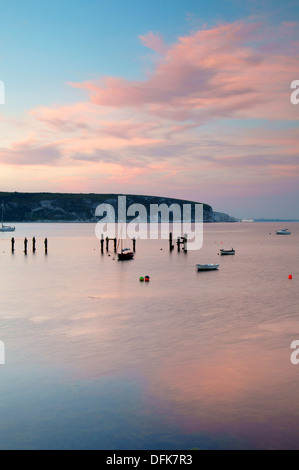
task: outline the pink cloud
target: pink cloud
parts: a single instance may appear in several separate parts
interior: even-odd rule
[[[277,38],[277,48],[272,39],[272,31],[268,32],[272,40],[267,43],[267,30],[264,25],[241,22],[230,24],[224,24],[208,30],[202,30],[188,36],[179,38],[178,42],[170,47],[156,66],[151,75],[143,81],[130,81],[122,78],[106,77],[100,81],[72,84],[73,86],[87,90],[90,94],[92,102],[100,107],[131,108],[143,109],[149,114],[177,121],[194,119],[201,123],[225,117],[279,119],[295,119],[295,109],[288,104],[289,84],[296,76],[299,64],[297,56],[288,55],[288,47],[293,47],[293,42],[284,42],[283,51]],[[155,49],[157,37],[151,33],[143,37],[143,43]],[[281,29],[286,29],[286,24]],[[287,28],[292,29],[293,25]]]
[[[298,119],[298,108],[290,103],[290,82],[298,77],[299,61],[294,51],[296,40],[296,24],[281,24],[276,33],[265,25],[242,21],[201,30],[178,39],[176,43],[166,47],[160,36],[150,33],[141,37],[143,44],[161,54],[158,61],[153,64],[152,72],[142,80],[127,80],[121,77],[107,77],[94,81],[72,84],[76,88],[87,91],[90,97],[77,103],[52,107],[40,107],[29,112],[30,128],[34,130],[34,137],[30,142],[20,138],[16,143],[0,149],[0,162],[10,165],[57,165],[65,171],[59,180],[73,190],[79,189],[78,181],[90,182],[90,191],[106,190],[135,191],[185,197],[189,194],[198,194],[198,200],[213,200],[214,193],[242,191],[252,187],[257,194],[257,187],[269,188],[273,179],[282,188],[287,188],[298,176],[297,150],[298,134],[294,129],[279,129],[280,122]],[[276,130],[267,130],[260,120],[278,121]],[[241,120],[247,121],[247,129],[239,125]],[[73,175],[68,176],[70,168]]]
[[[0,148],[0,163],[3,163],[11,165],[31,165],[33,166],[56,165],[61,158],[61,154],[56,145],[41,142],[30,137],[27,139],[13,143],[10,148]]]
[[[139,37],[143,45],[161,54],[165,53],[167,49],[167,47],[162,38],[159,34],[155,34],[152,32],[150,32],[145,35]]]

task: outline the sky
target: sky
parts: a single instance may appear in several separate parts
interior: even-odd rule
[[[5,88],[2,98],[0,85],[0,191],[142,194],[186,199],[210,204],[214,210],[242,218],[299,218],[299,183],[298,132],[299,105],[291,103],[291,83],[299,78],[299,10],[297,1],[258,0],[183,0],[53,0],[46,2],[31,0],[0,0],[0,82]]]

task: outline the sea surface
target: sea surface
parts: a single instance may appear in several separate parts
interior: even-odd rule
[[[299,338],[299,223],[287,223],[291,236],[276,236],[275,231],[285,227],[276,223],[204,224],[204,246],[199,250],[178,253],[176,247],[170,254],[167,240],[137,240],[135,260],[126,262],[117,261],[111,244],[109,253],[101,254],[99,241],[95,235],[95,224],[17,224],[14,234],[0,234],[0,339],[5,345],[5,364],[0,366],[0,449],[80,449],[129,450],[242,449],[299,449],[299,366],[291,363],[291,343]],[[219,271],[196,272],[196,263],[220,263]],[[219,249],[236,249],[236,256],[219,256]],[[139,283],[139,276],[150,275],[150,283]],[[15,253],[10,250],[10,237],[15,236]],[[37,239],[36,254],[32,253],[32,236]],[[24,237],[28,237],[28,254],[24,254]],[[44,237],[48,237],[48,255],[44,253]]]

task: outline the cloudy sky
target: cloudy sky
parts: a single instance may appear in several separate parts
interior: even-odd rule
[[[0,0],[0,80],[5,84],[5,103],[0,105],[0,191],[30,191],[116,193],[144,194],[184,198],[211,204],[215,210],[226,212],[236,217],[299,218],[299,182],[298,133],[299,106],[291,103],[291,82],[299,78],[299,10],[297,1],[255,0],[183,0],[53,0],[46,2],[31,0]]]

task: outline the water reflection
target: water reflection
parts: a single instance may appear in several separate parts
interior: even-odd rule
[[[2,240],[1,261],[5,274],[1,283],[0,338],[6,343],[7,364],[0,368],[1,421],[0,438],[1,448],[42,448],[167,449],[200,447],[205,448],[299,448],[298,406],[296,402],[299,370],[290,363],[290,342],[299,338],[299,322],[296,311],[299,299],[297,246],[299,235],[297,224],[293,224],[291,237],[284,241],[268,235],[272,230],[267,224],[240,225],[218,224],[206,226],[203,250],[186,254],[168,253],[167,242],[138,242],[134,263],[121,263],[106,254],[102,255],[90,226],[78,225],[73,233],[71,225],[48,226],[49,251],[46,260],[41,250],[25,258],[17,248],[13,258],[7,249],[7,240]],[[218,273],[196,273],[196,262],[217,262],[221,265]],[[217,254],[222,243],[234,246],[237,251],[235,256],[222,259]],[[150,284],[139,283],[139,275],[151,275]],[[35,232],[46,228],[34,225]],[[289,271],[293,273],[293,281],[288,280]]]

